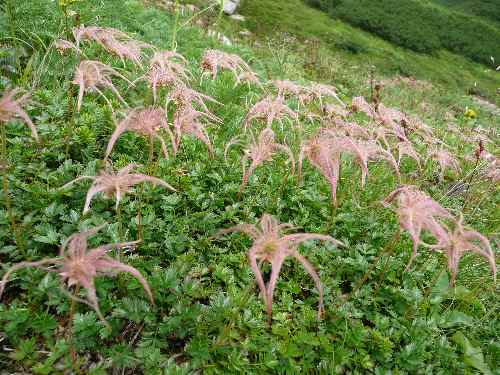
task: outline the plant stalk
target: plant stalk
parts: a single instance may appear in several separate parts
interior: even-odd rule
[[[7,212],[8,217],[11,224],[11,229],[14,234],[15,238],[16,245],[25,258],[27,255],[25,251],[24,246],[16,221],[13,211],[11,198],[9,192],[8,169],[7,144],[6,123],[0,124],[1,132],[1,139],[2,143],[1,150],[1,158],[2,180],[4,200],[5,205]]]
[[[78,374],[81,373],[79,366],[78,366],[76,349],[73,340],[73,321],[74,315],[76,308],[76,300],[72,297],[68,319],[67,334],[68,339],[70,343],[70,351],[72,363],[74,369]],[[74,296],[77,297],[81,287],[79,283],[77,283],[75,291]]]

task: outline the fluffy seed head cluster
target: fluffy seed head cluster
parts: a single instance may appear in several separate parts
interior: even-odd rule
[[[141,61],[143,54],[143,50],[152,48],[152,46],[146,43],[135,40],[125,33],[119,30],[111,28],[106,28],[95,26],[90,26],[86,27],[83,25],[73,29],[73,35],[75,39],[77,48],[79,48],[81,41],[93,41],[97,43],[108,52],[117,56],[122,60],[127,59],[137,65],[141,65]]]
[[[117,125],[115,130],[111,136],[106,150],[105,159],[108,158],[118,138],[126,131],[131,131],[141,136],[147,137],[151,140],[156,139],[160,142],[165,158],[168,158],[169,156],[166,144],[163,138],[160,134],[162,130],[168,134],[172,145],[174,154],[174,156],[177,150],[173,135],[168,125],[166,113],[162,108],[152,107],[148,107],[146,108],[137,108],[130,111],[125,118]]]
[[[17,117],[21,118],[26,124],[30,128],[33,138],[38,141],[38,136],[37,131],[35,126],[28,115],[24,110],[23,107],[29,103],[30,95],[29,93],[19,96],[18,95],[21,91],[18,87],[9,91],[5,91],[0,99],[0,122],[4,123],[4,124],[0,126],[5,126],[6,123]]]
[[[402,141],[397,143],[398,157],[398,165],[400,165],[401,161],[401,159],[405,156],[407,156],[411,158],[416,161],[420,169],[420,158],[418,154],[415,150],[411,142],[409,141]]]
[[[413,243],[412,255],[406,269],[409,269],[417,255],[417,249],[419,245],[423,243],[420,237],[423,230],[427,231],[437,239],[442,238],[446,236],[446,231],[440,220],[453,218],[450,213],[438,203],[416,187],[411,185],[404,185],[395,190],[384,200],[384,204],[389,205],[392,201],[397,200],[397,206],[396,210],[401,228],[409,233]]]
[[[88,212],[90,208],[90,204],[93,196],[99,193],[103,193],[106,198],[115,198],[116,202],[116,208],[118,208],[122,195],[130,191],[131,187],[142,182],[149,182],[156,185],[160,185],[172,191],[176,191],[174,188],[164,181],[158,178],[138,173],[129,173],[139,166],[135,164],[130,164],[115,172],[117,173],[102,171],[96,176],[82,176],[75,179],[65,185],[60,189],[64,189],[76,182],[85,179],[93,180],[92,186],[90,188],[87,193],[83,212],[84,214]]]
[[[265,128],[259,135],[257,141],[253,135],[251,137],[251,142],[244,151],[244,155],[241,162],[243,167],[243,174],[242,181],[239,192],[241,194],[248,183],[250,177],[258,166],[272,159],[277,152],[282,151],[288,155],[288,161],[291,167],[291,175],[294,175],[295,163],[293,154],[288,146],[280,144],[276,142],[274,133],[270,128]],[[226,148],[226,155],[228,149],[234,142],[230,142]],[[247,169],[247,163],[250,159],[250,164]]]
[[[62,55],[66,53],[68,51],[72,50],[78,53],[79,54],[81,54],[81,50],[73,43],[67,40],[63,39],[56,39],[53,44],[53,47]]]
[[[295,112],[286,105],[283,97],[279,96],[276,97],[268,96],[255,104],[248,112],[244,121],[244,129],[246,130],[250,123],[255,120],[261,120],[265,122],[266,126],[270,128],[276,119],[283,128],[283,120],[287,118],[291,119],[294,123],[298,121],[298,114]]]
[[[111,103],[109,101],[100,89],[101,88],[109,88],[124,105],[128,106],[114,85],[111,79],[114,76],[121,78],[130,84],[132,84],[128,79],[109,66],[98,61],[90,60],[83,60],[76,69],[73,82],[72,83],[79,86],[79,90],[77,108],[78,112],[80,111],[84,93],[88,91],[96,91],[103,97],[111,108],[112,109]]]
[[[258,225],[248,224],[242,224],[220,231],[219,234],[223,234],[233,232],[241,232],[246,234],[253,239],[254,242],[248,252],[248,256],[251,269],[255,275],[261,294],[266,306],[266,311],[271,320],[272,314],[273,296],[281,268],[287,257],[291,257],[299,261],[313,279],[318,290],[319,294],[318,319],[320,318],[323,308],[323,289],[319,276],[309,261],[298,252],[298,246],[303,242],[310,240],[315,240],[328,241],[341,246],[343,244],[330,236],[310,233],[284,234],[284,230],[294,228],[289,224],[280,224],[277,219],[268,214],[264,214],[260,220]],[[260,265],[263,261],[271,264],[271,273],[268,282],[265,284]]]
[[[299,173],[301,173],[303,159],[306,156],[310,163],[317,168],[330,184],[332,201],[335,206],[337,202],[336,197],[337,186],[340,176],[340,164],[342,154],[348,154],[354,157],[354,160],[360,168],[362,173],[361,178],[361,186],[364,187],[368,173],[368,162],[376,160],[386,160],[394,169],[399,178],[399,169],[397,163],[391,153],[384,149],[374,141],[367,141],[361,140],[348,136],[340,136],[329,129],[320,129],[316,135],[302,144],[299,160]]]
[[[176,110],[174,114],[173,124],[175,135],[174,143],[177,150],[180,147],[181,139],[184,134],[193,136],[201,141],[206,145],[210,155],[213,157],[214,154],[211,142],[205,127],[206,113],[195,110],[193,107],[184,107]]]
[[[463,215],[455,222],[455,226],[453,230],[448,230],[443,233],[445,235],[439,236],[437,244],[428,246],[433,249],[442,251],[447,258],[448,268],[451,275],[450,282],[452,286],[455,285],[456,278],[459,270],[459,262],[462,256],[467,252],[471,252],[486,258],[489,264],[493,275],[494,281],[496,284],[496,274],[497,270],[496,265],[495,256],[490,243],[488,239],[477,231],[470,230],[466,230],[463,225]]]
[[[230,54],[222,51],[211,49],[209,49],[204,52],[201,63],[201,68],[203,71],[202,78],[207,75],[210,75],[213,80],[217,78],[218,72],[221,70],[229,70],[234,76],[237,84],[241,82],[244,79],[253,81],[254,83],[259,82],[256,75],[245,61],[239,56],[235,54]]]
[[[492,182],[496,183],[500,182],[500,159],[489,152],[483,151],[480,155],[480,159],[486,163],[486,169],[484,174],[486,178],[490,179]]]
[[[180,85],[190,80],[191,74],[187,68],[187,61],[183,56],[176,52],[172,51],[161,51],[155,53],[151,59],[149,68],[145,75],[138,80],[145,80],[150,83],[155,103],[157,98],[157,91],[158,87],[171,87],[176,85]]]
[[[88,249],[87,238],[97,233],[103,226],[84,232],[74,234],[67,239],[61,247],[59,257],[47,259],[35,262],[22,262],[15,265],[8,270],[3,277],[0,286],[0,298],[11,274],[20,269],[28,267],[34,267],[46,269],[47,271],[57,273],[61,279],[61,286],[68,295],[80,302],[86,303],[94,309],[101,320],[105,320],[99,308],[94,281],[97,276],[112,276],[117,273],[125,272],[130,274],[138,280],[142,285],[151,303],[154,304],[152,293],[147,282],[138,270],[133,267],[120,262],[107,255],[110,250],[131,247],[138,243],[138,241],[103,245],[93,249]],[[79,298],[66,291],[65,284],[69,288],[77,285],[83,287],[86,291],[87,295],[85,300]]]
[[[175,111],[173,117],[173,124],[175,136],[175,147],[177,150],[180,146],[182,135],[187,134],[194,136],[203,142],[207,147],[211,155],[213,155],[213,151],[211,143],[205,128],[208,123],[213,122],[220,122],[222,121],[209,110],[205,102],[207,101],[219,104],[216,100],[207,95],[198,92],[190,88],[184,84],[177,84],[167,97],[167,104],[172,101],[175,105]]]
[[[344,103],[339,98],[334,87],[330,85],[315,83],[309,86],[304,86],[288,80],[275,80],[270,83],[277,89],[277,95],[284,98],[295,98],[298,102],[300,106],[304,106],[313,101],[314,100],[318,100],[321,106],[323,106],[323,100],[327,98],[332,98],[339,102],[341,107],[345,107]]]
[[[447,151],[442,148],[436,149],[430,152],[429,157],[433,160],[439,164],[440,170],[440,180],[444,180],[444,175],[447,169],[449,169],[456,173],[460,173],[460,168],[459,164],[457,160],[451,153]]]

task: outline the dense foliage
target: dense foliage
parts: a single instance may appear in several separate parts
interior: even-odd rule
[[[265,47],[259,50],[237,45],[226,47],[190,25],[175,31],[178,17],[138,0],[77,1],[62,10],[55,1],[24,0],[0,16],[2,67],[0,98],[4,99],[11,88],[20,87],[31,94],[32,102],[18,93],[18,107],[1,105],[28,115],[15,118],[0,110],[3,147],[0,222],[0,274],[10,276],[0,302],[0,373],[168,374],[419,373],[495,373],[500,356],[497,289],[486,260],[468,253],[451,261],[446,249],[455,246],[443,236],[440,251],[429,251],[423,246],[406,272],[413,244],[433,240],[427,230],[417,239],[399,231],[397,215],[381,203],[387,196],[402,201],[399,184],[414,184],[427,193],[421,200],[434,200],[456,217],[463,211],[463,225],[485,234],[497,251],[499,190],[486,176],[491,161],[473,155],[482,139],[485,154],[498,152],[498,119],[479,108],[465,110],[473,101],[423,82],[397,77],[379,81],[384,88],[372,93],[356,70],[347,70],[336,90],[304,80],[306,61],[287,48]],[[316,130],[328,124],[370,134],[397,117],[407,122],[418,117],[427,122],[436,141],[442,139],[448,147],[432,154],[420,131],[407,130],[416,150],[408,149],[396,167],[402,179],[383,162],[370,160],[357,145],[372,149],[375,143],[356,143],[323,164],[314,148]],[[119,47],[145,46],[145,41],[175,60],[176,77],[199,93],[195,94],[177,82],[179,91],[165,86],[165,68],[140,55],[139,64],[111,53]],[[192,117],[174,116],[180,110],[164,103],[189,92],[208,106],[200,110],[213,122],[205,129]],[[84,58],[102,62],[127,79],[100,75],[101,80],[91,79],[104,66],[84,63]],[[175,193],[154,184],[133,187],[148,173],[176,188]],[[95,37],[76,46],[70,29],[79,23],[88,27],[77,30]],[[44,259],[52,262],[49,270],[35,267],[7,274],[12,264],[40,264]],[[122,252],[102,252],[102,244],[132,241]],[[267,287],[254,279],[279,274],[268,295],[257,293]],[[303,148],[305,153],[300,177],[292,175],[294,160]],[[67,274],[76,268],[72,261],[89,262],[91,273]],[[168,153],[164,153],[156,131],[172,129],[172,141],[163,133]],[[67,292],[73,293],[91,305],[73,303]],[[330,151],[338,137],[320,139]],[[341,240],[343,247],[308,239]],[[111,162],[117,175],[99,173]],[[68,257],[56,257],[60,246],[70,249]],[[97,227],[90,237],[73,234]],[[395,134],[379,134],[400,145]],[[89,182],[67,183],[85,175]],[[335,84],[336,76],[323,76],[323,80]],[[226,232],[243,230],[250,238]],[[455,229],[467,234],[460,219]],[[184,136],[197,125],[195,137]],[[108,27],[119,29],[111,39]],[[77,93],[83,85],[80,109]],[[38,133],[29,132],[31,119]],[[357,95],[375,98],[368,103]],[[328,177],[328,167],[339,170]],[[67,291],[60,285],[68,279]],[[337,205],[331,205],[334,191]],[[278,244],[280,252],[270,252]]]
[[[454,9],[459,10],[467,14],[475,15],[489,20],[497,23],[497,26],[500,26],[500,3],[496,0],[433,0],[435,3],[450,7]]]
[[[491,57],[500,62],[500,29],[478,18],[440,6],[418,0],[309,0],[310,4],[321,7],[332,15],[380,36],[396,44],[418,52],[430,53],[442,48],[467,57],[475,61],[491,65]]]

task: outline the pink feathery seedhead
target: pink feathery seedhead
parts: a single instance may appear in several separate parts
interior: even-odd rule
[[[229,70],[234,76],[238,84],[240,82],[242,73],[253,73],[252,69],[249,66],[240,56],[223,52],[218,50],[209,49],[204,52],[201,63],[201,68],[203,71],[202,78],[207,75],[211,75],[212,80],[216,80],[219,70]]]
[[[443,180],[446,169],[450,169],[456,173],[460,173],[460,166],[456,158],[450,153],[442,148],[430,151],[429,158],[435,161],[439,164],[440,168],[440,180]]]
[[[186,134],[191,135],[202,141],[207,146],[210,156],[213,157],[214,152],[208,135],[206,131],[204,122],[209,119],[206,113],[198,111],[190,106],[178,108],[174,113],[173,121],[173,125],[175,133],[175,149],[178,149],[180,146],[182,135]]]
[[[317,99],[323,107],[323,98],[332,98],[336,100],[341,106],[341,108],[345,108],[344,102],[340,99],[334,86],[319,83],[315,83],[309,87],[308,90],[312,99]]]
[[[273,295],[282,266],[287,257],[293,257],[302,264],[314,281],[319,293],[318,319],[321,318],[323,307],[323,290],[319,276],[307,259],[302,256],[297,250],[298,246],[303,242],[310,240],[315,240],[328,241],[338,245],[344,245],[330,236],[310,233],[286,234],[282,233],[287,229],[294,228],[289,224],[280,224],[272,215],[264,214],[260,220],[259,225],[245,224],[237,225],[233,227],[220,231],[219,234],[223,234],[233,232],[241,232],[246,234],[254,240],[253,244],[248,252],[248,256],[251,268],[255,276],[261,293],[264,300],[270,321],[272,316]],[[267,262],[271,264],[271,274],[267,283],[265,284],[260,266],[263,262]]]
[[[415,160],[420,168],[421,164],[420,163],[420,158],[418,154],[415,150],[411,142],[409,141],[402,141],[397,144],[398,156],[398,165],[400,165],[402,157],[406,155],[407,156]]]
[[[56,39],[53,44],[54,48],[62,55],[68,51],[68,50],[72,50],[78,53],[79,54],[81,54],[81,50],[73,43],[69,41],[62,39]]]
[[[256,103],[249,111],[244,121],[244,129],[246,130],[249,124],[254,120],[260,120],[265,121],[268,128],[270,128],[274,121],[277,120],[283,128],[283,119],[290,118],[295,124],[298,120],[298,114],[295,112],[286,105],[283,97],[279,96],[274,98],[269,96]]]
[[[353,111],[356,112],[362,112],[372,119],[377,119],[378,115],[374,108],[366,101],[364,97],[358,96],[360,97],[356,97],[352,98],[352,101],[351,106]]]
[[[166,108],[171,101],[176,105],[176,110],[181,110],[197,111],[195,107],[202,108],[198,112],[203,114],[207,118],[215,122],[221,122],[221,120],[211,112],[209,110],[205,102],[206,101],[222,105],[220,102],[209,96],[198,92],[181,83],[182,84],[177,84],[167,97],[166,102]]]
[[[172,191],[176,191],[174,188],[164,181],[158,178],[138,173],[129,173],[139,166],[135,164],[129,164],[115,173],[112,172],[102,171],[96,176],[82,176],[75,179],[64,185],[61,189],[64,189],[76,182],[86,179],[94,180],[90,188],[87,193],[83,213],[84,214],[89,211],[92,198],[98,193],[102,193],[106,198],[110,198],[114,197],[116,201],[116,208],[118,208],[122,195],[130,191],[131,187],[142,182],[149,182],[156,185],[160,185]]]
[[[236,86],[240,83],[245,83],[249,86],[251,85],[255,85],[262,89],[262,85],[260,79],[258,75],[252,71],[246,71],[239,74],[236,79],[235,86]]]
[[[137,244],[140,241],[104,245],[89,250],[87,246],[87,238],[97,233],[104,226],[100,226],[84,232],[74,234],[67,239],[60,248],[60,253],[58,257],[32,262],[22,262],[15,265],[9,269],[3,277],[0,286],[0,298],[11,274],[20,269],[30,267],[35,267],[44,269],[49,272],[55,272],[60,276],[62,290],[72,298],[79,302],[87,304],[95,310],[99,318],[104,322],[106,322],[99,308],[97,295],[94,283],[95,278],[99,276],[113,276],[118,273],[129,273],[139,281],[143,287],[151,303],[154,304],[153,296],[147,282],[138,270],[133,267],[120,262],[110,257],[107,253],[112,249],[129,248]],[[65,283],[69,289],[73,286],[80,286],[86,289],[87,295],[87,299],[81,299],[66,290]]]
[[[349,111],[342,107],[338,105],[329,103],[327,103],[322,106],[323,115],[327,118],[332,119],[339,118],[346,118],[350,113]]]
[[[500,182],[500,159],[492,154],[483,150],[480,154],[480,159],[484,161],[486,165],[484,176],[492,181],[497,183]]]
[[[325,122],[325,125],[329,126],[328,129],[334,130],[338,131],[339,135],[347,135],[347,136],[359,139],[363,139],[367,140],[371,139],[371,135],[369,131],[363,127],[354,122],[347,122],[338,118],[334,118],[331,122]]]
[[[414,186],[408,185],[404,185],[395,190],[384,200],[384,204],[387,205],[397,198],[397,208],[396,210],[401,228],[409,233],[413,243],[412,255],[406,269],[409,269],[417,255],[417,251],[418,245],[423,243],[420,239],[422,230],[428,230],[439,242],[447,236],[445,229],[439,221],[439,219],[451,219],[452,217],[450,213],[438,203]]]
[[[294,82],[286,80],[275,80],[270,83],[278,90],[277,97],[288,98],[292,98],[297,100],[300,106],[304,106],[313,99],[312,95],[308,88],[302,86]]]
[[[104,159],[108,158],[118,138],[126,131],[131,131],[145,137],[149,137],[151,141],[155,139],[159,140],[164,154],[165,158],[169,157],[166,145],[164,139],[158,134],[163,130],[168,134],[173,148],[174,154],[176,153],[176,144],[172,133],[168,125],[166,114],[162,108],[152,107],[148,107],[146,108],[137,108],[130,111],[125,118],[118,124],[109,141]]]
[[[299,179],[302,174],[302,165],[304,157],[307,157],[310,163],[320,171],[320,172],[326,179],[330,185],[331,194],[331,198],[334,205],[337,204],[336,196],[337,186],[340,174],[340,154],[329,136],[325,136],[325,132],[319,132],[319,133],[301,146],[298,164]]]
[[[28,115],[23,109],[22,107],[29,103],[30,94],[28,93],[16,98],[21,91],[20,87],[14,89],[9,91],[5,91],[0,99],[0,122],[5,123],[0,126],[5,126],[6,123],[17,117],[21,118],[31,130],[32,136],[36,141],[39,141],[37,131],[35,126]]]
[[[445,232],[446,235],[441,237],[436,245],[429,245],[429,248],[441,250],[447,258],[449,271],[451,275],[450,284],[454,287],[459,268],[459,262],[464,253],[471,252],[482,256],[488,260],[493,276],[495,284],[496,282],[496,265],[495,256],[489,241],[486,237],[476,231],[469,231],[464,228],[463,224],[463,216],[461,213],[459,220],[456,222],[454,230]]]
[[[337,204],[336,197],[337,184],[340,177],[340,169],[341,155],[346,153],[352,155],[355,161],[361,169],[361,186],[364,187],[368,173],[368,162],[376,160],[384,160],[390,163],[399,178],[399,169],[397,163],[391,153],[385,150],[374,141],[366,141],[360,140],[347,136],[341,136],[330,129],[320,129],[316,136],[304,144],[301,149],[299,160],[299,174],[300,176],[304,156],[306,156],[311,164],[320,170],[320,171],[330,184],[332,201],[335,206]]]
[[[379,119],[383,124],[387,126],[391,126],[395,123],[399,125],[402,122],[409,123],[409,119],[405,114],[398,110],[394,108],[390,108],[379,102],[378,109],[378,115]]]
[[[130,81],[111,67],[98,61],[88,60],[83,60],[76,69],[74,79],[72,83],[79,86],[79,91],[77,109],[78,113],[80,111],[84,93],[87,91],[95,91],[103,97],[113,111],[112,105],[100,89],[101,88],[109,88],[124,105],[127,106],[127,104],[122,97],[114,85],[111,79],[114,76],[121,78],[132,85]]]
[[[355,148],[349,148],[345,151],[353,150],[350,152],[357,157],[360,153],[362,156],[360,160],[366,165],[367,165],[369,161],[378,161],[382,160],[387,162],[391,166],[392,166],[396,175],[399,181],[400,177],[399,166],[393,155],[378,144],[376,141],[371,140],[369,141],[359,141],[355,142]],[[368,170],[363,168],[362,169],[362,185],[363,187],[368,176]]]
[[[431,127],[419,119],[415,117],[408,117],[407,116],[406,121],[402,121],[401,125],[406,129],[417,134],[422,138],[433,137],[433,131]]]
[[[187,60],[181,55],[173,51],[161,51],[154,54],[150,61],[150,66],[146,74],[137,80],[145,80],[150,83],[155,103],[157,98],[157,91],[158,87],[169,87],[179,85],[181,85],[190,80],[191,74],[187,69]]]
[[[376,141],[380,141],[388,148],[390,148],[391,141],[401,142],[405,142],[409,141],[406,136],[402,127],[394,123],[393,126],[375,125],[372,126],[372,136]]]
[[[244,151],[244,157],[242,158],[243,174],[242,182],[240,186],[239,193],[241,194],[248,182],[250,177],[258,166],[267,161],[271,160],[278,151],[285,152],[288,156],[288,161],[291,166],[291,174],[293,177],[295,166],[293,154],[288,146],[276,143],[274,133],[271,129],[267,128],[260,133],[256,141],[252,134],[252,141]],[[246,166],[248,159],[251,162],[248,168]]]
[[[144,48],[145,49],[152,49],[153,47],[146,43],[135,40],[125,33],[117,29],[92,26],[86,27],[82,25],[73,29],[73,33],[76,43],[78,49],[80,45],[80,42],[88,40],[96,42],[108,52],[118,56],[122,60],[127,59],[140,66]]]

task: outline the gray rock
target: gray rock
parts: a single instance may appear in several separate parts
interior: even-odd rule
[[[223,10],[227,15],[231,15],[234,14],[238,6],[239,6],[240,0],[224,0],[223,6]]]

